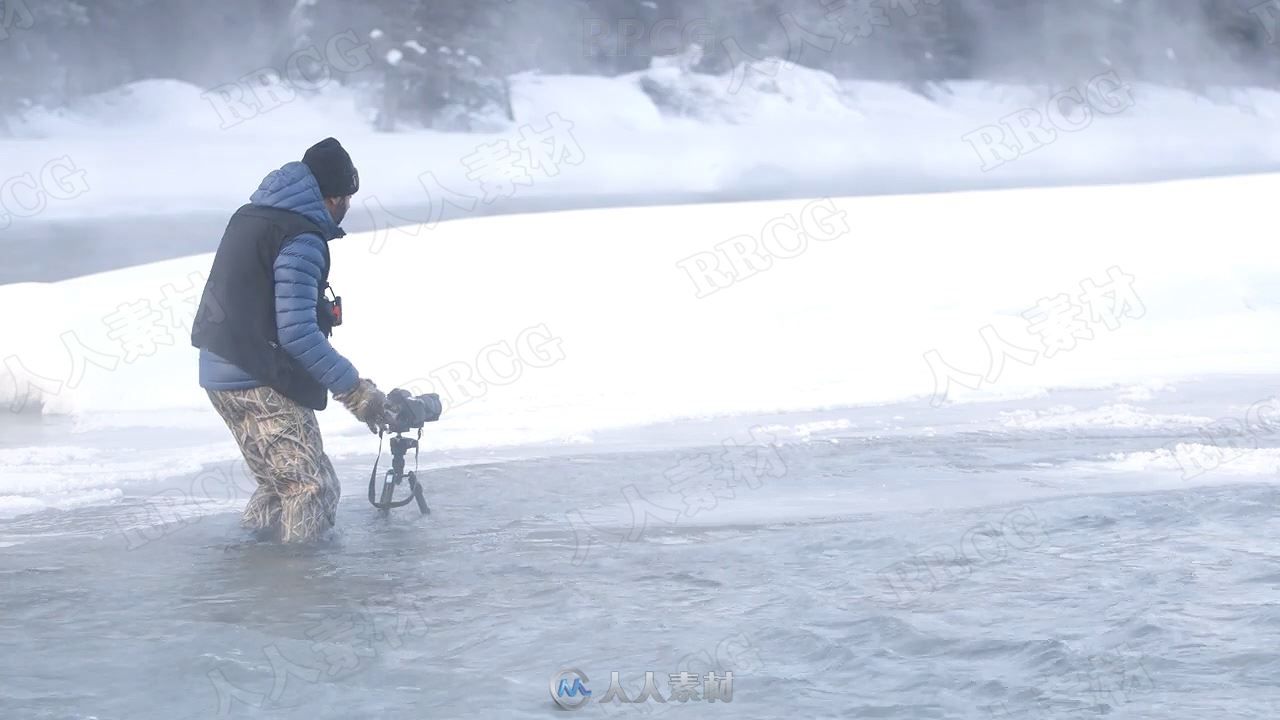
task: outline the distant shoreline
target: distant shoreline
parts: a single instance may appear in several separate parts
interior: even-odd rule
[[[0,285],[28,282],[54,282],[112,270],[214,251],[234,207],[228,207],[226,212],[195,211],[127,216],[23,220],[0,232],[0,251],[7,260],[0,267]],[[471,213],[444,204],[444,220],[484,216],[620,207],[793,199],[797,198],[915,194],[1037,187],[1087,186],[1187,180],[1197,178],[1266,174],[1269,170],[1220,169],[1172,176],[1137,169],[1102,180],[1053,179],[1029,185],[1024,178],[1009,181],[991,177],[988,182],[958,182],[953,178],[906,176],[888,179],[882,175],[872,178],[877,186],[848,182],[745,188],[703,193],[685,192],[514,197],[488,205],[480,204]],[[369,213],[355,203],[344,227],[351,234],[375,229]],[[421,206],[390,207],[386,210],[404,218],[425,217],[429,208]]]

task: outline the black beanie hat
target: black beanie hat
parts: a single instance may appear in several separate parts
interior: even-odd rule
[[[322,195],[327,198],[348,196],[356,194],[359,188],[359,177],[349,155],[336,139],[329,137],[308,149],[302,161],[307,165],[318,182]]]

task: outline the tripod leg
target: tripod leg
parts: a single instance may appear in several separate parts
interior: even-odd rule
[[[387,474],[384,478],[380,502],[382,506],[379,511],[383,517],[389,516],[390,510],[390,504],[393,498],[396,483],[392,482],[393,473],[389,470]]]
[[[408,476],[410,487],[421,513],[424,515],[430,514],[430,510],[426,503],[422,488],[416,477],[416,474],[411,472]]]

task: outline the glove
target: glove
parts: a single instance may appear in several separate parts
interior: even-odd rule
[[[341,394],[335,394],[334,398],[344,405],[356,418],[366,423],[373,433],[378,433],[386,422],[386,396],[373,382],[362,377],[351,390]]]

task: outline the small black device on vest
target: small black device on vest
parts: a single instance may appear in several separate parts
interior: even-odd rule
[[[324,294],[319,301],[320,306],[319,309],[322,315],[331,320],[330,327],[336,327],[342,325],[342,300],[340,296],[336,296],[330,285],[326,282]]]

